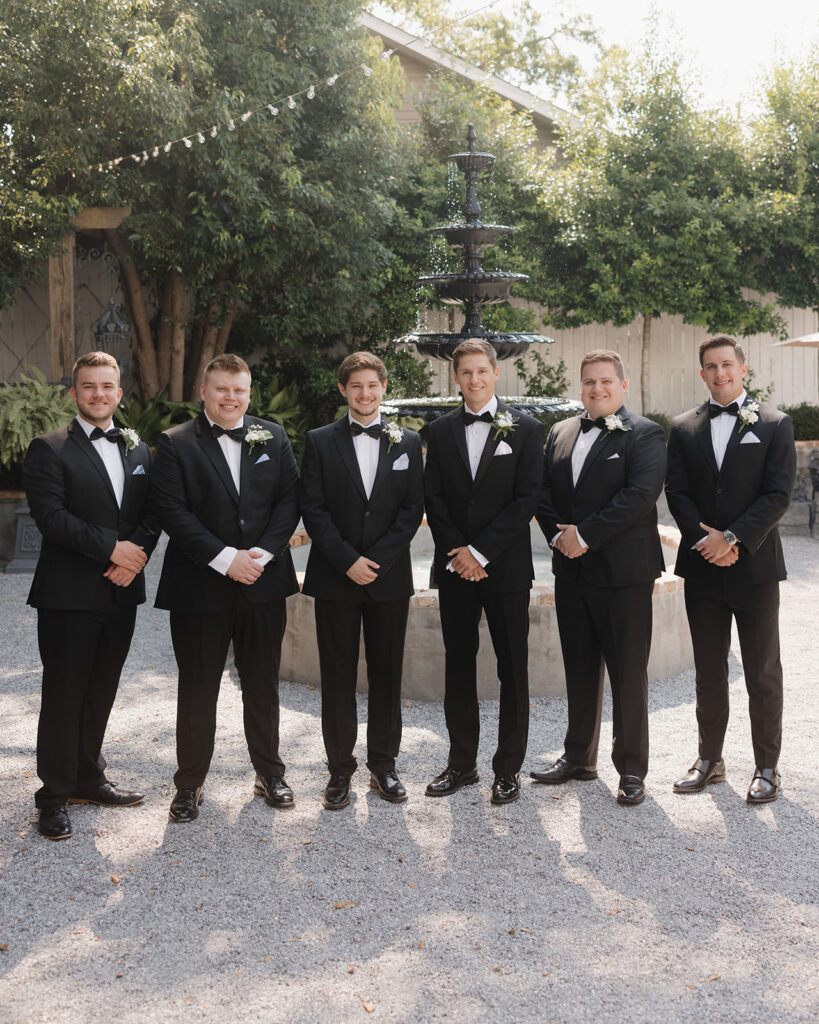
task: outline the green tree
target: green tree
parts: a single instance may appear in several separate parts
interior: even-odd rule
[[[73,210],[84,205],[131,205],[133,213],[120,230],[104,234],[120,261],[135,334],[135,353],[143,398],[151,398],[166,384],[171,401],[193,394],[203,362],[225,348],[238,306],[267,293],[267,344],[347,328],[351,308],[368,294],[369,281],[389,263],[390,254],[372,240],[383,234],[395,208],[383,187],[395,168],[394,103],[398,69],[378,59],[379,47],[356,26],[360,5],[352,0],[262,0],[252,6],[243,0],[74,0],[6,0],[1,23],[0,94],[6,96],[0,181],[17,183],[16,197],[2,193],[3,216],[21,225],[40,219],[43,237],[27,254],[18,245],[0,267],[10,271],[1,291],[7,294],[21,264],[44,253]],[[47,222],[42,210],[61,214]]]
[[[756,214],[750,196],[749,170],[737,124],[722,115],[696,112],[689,101],[677,57],[648,42],[640,56],[612,55],[585,104],[591,115],[578,127],[566,126],[563,142],[569,162],[546,177],[539,215],[527,222],[526,237],[539,254],[530,293],[548,307],[547,321],[557,326],[574,326],[594,322],[624,325],[639,317],[642,321],[641,397],[643,410],[652,409],[649,391],[652,321],[662,313],[681,315],[687,323],[745,335],[765,330],[781,331],[781,322],[771,307],[744,296],[742,289],[752,284],[753,274],[747,242]]]

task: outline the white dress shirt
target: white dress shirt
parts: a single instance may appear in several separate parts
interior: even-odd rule
[[[98,438],[90,442],[99,455],[103,462],[111,483],[118,506],[121,507],[124,489],[125,475],[119,442],[114,444],[103,438]],[[79,415],[75,418],[89,439],[96,425],[88,423]],[[106,426],[100,428],[107,432],[113,424],[110,420]]]
[[[476,421],[465,427],[465,434],[470,472],[474,481],[480,461],[491,428],[491,423],[480,421]],[[488,411],[494,420],[499,402],[495,395],[480,409],[473,413],[479,416]],[[482,567],[488,565],[488,559],[472,546],[468,544],[468,549]],[[454,572],[451,560],[446,567],[449,571]]]
[[[240,482],[242,445],[226,434],[222,434],[217,441],[223,453],[237,492],[240,493]],[[222,575],[226,575],[239,549],[232,546],[227,546],[207,565]],[[259,553],[262,557],[256,560],[262,567],[272,560],[273,554],[255,546],[249,549],[252,553]],[[215,424],[206,413],[206,418],[210,427]],[[243,426],[243,416],[233,427]]]
[[[377,471],[381,440],[371,437],[365,432],[352,437],[353,444],[367,499],[369,500]],[[365,426],[381,425],[380,411],[374,419]],[[353,415],[348,412],[348,420],[351,425],[354,420]]]
[[[710,424],[711,437],[717,468],[721,469],[729,439],[733,431],[737,426],[738,417],[728,414],[711,417]],[[740,394],[735,400],[740,409],[747,398],[744,388]],[[720,405],[711,396],[709,405]]]
[[[572,452],[571,459],[572,481],[575,487],[589,452],[602,431],[599,426],[594,426],[585,432],[581,429]],[[579,543],[584,548],[589,548],[578,531],[576,535]],[[559,531],[552,539],[551,544],[555,546],[563,531]]]

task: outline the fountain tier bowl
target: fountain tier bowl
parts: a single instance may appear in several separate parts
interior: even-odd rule
[[[485,247],[495,244],[501,235],[513,233],[514,228],[505,225],[463,224],[455,224],[432,229],[428,232],[431,236],[442,237],[452,246],[460,246]]]
[[[436,288],[438,301],[448,304],[457,304],[472,303],[480,306],[496,304],[507,301],[511,284],[516,281],[528,281],[528,275],[509,273],[496,273],[479,271],[471,273],[452,273],[423,276],[417,279],[422,284],[432,284]]]
[[[527,350],[530,344],[537,343],[554,344],[554,339],[542,335],[519,333],[490,333],[486,332],[476,335],[460,333],[433,333],[409,334],[394,340],[394,344],[406,343],[415,345],[419,354],[433,358],[451,361],[453,352],[457,345],[470,337],[479,336],[494,346],[498,360],[504,360],[514,356],[520,356]]]

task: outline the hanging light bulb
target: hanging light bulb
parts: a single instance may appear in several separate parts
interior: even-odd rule
[[[152,157],[157,158],[159,154],[159,147],[155,146],[152,151]]]
[[[201,131],[197,133],[197,138],[199,143],[202,144],[205,142],[205,138],[202,132]]]
[[[235,129],[235,124],[233,120],[232,119],[228,121],[228,130],[230,131],[234,131]]]
[[[279,112],[278,108],[268,103],[267,108],[272,116],[276,116]]]
[[[329,86],[333,86],[339,77],[336,73],[326,80],[326,84]]]
[[[361,67],[366,77],[369,77],[372,73],[372,69],[368,66],[362,62]]]
[[[245,122],[252,116],[252,112],[246,112],[241,115],[241,119],[244,123]]]
[[[292,95],[288,97],[288,107],[291,109],[295,108],[296,104],[294,99]]]
[[[192,143],[190,139],[186,137],[183,141],[185,145],[188,149],[192,147]]]
[[[167,142],[163,147],[164,152],[166,153],[170,152],[172,144],[171,142]]]
[[[210,128],[210,133],[211,137],[216,137],[218,133],[218,129],[216,125],[213,125],[211,129]]]
[[[308,99],[312,100],[315,96],[315,89],[312,84],[308,89],[306,94]]]

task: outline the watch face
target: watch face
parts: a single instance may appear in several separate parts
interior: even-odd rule
[[[726,542],[730,545],[735,544],[737,539],[735,535],[729,530],[725,530],[723,535]]]

